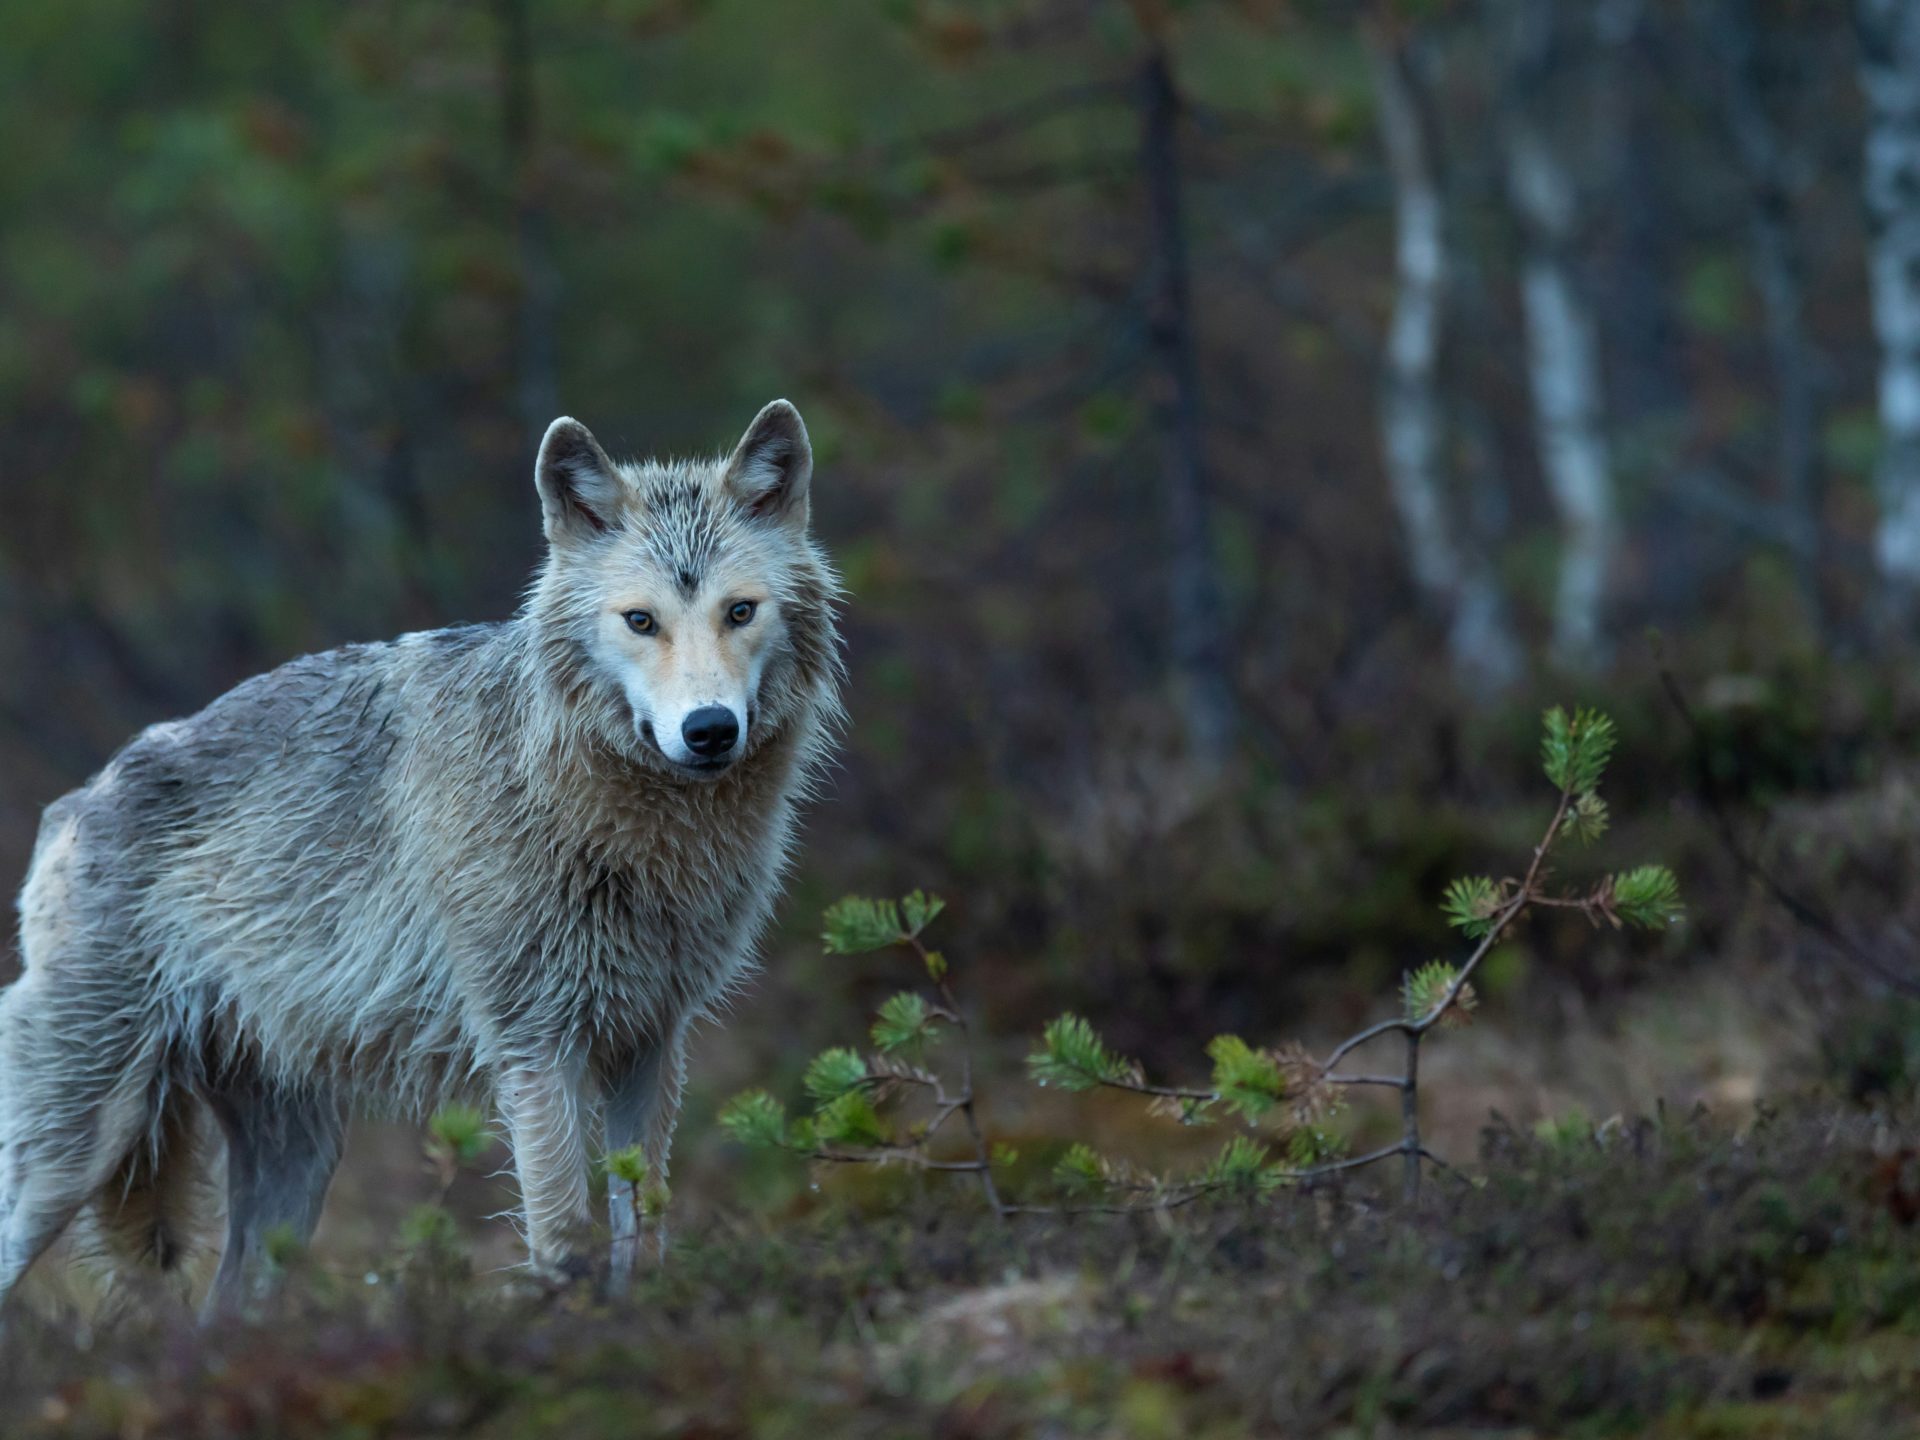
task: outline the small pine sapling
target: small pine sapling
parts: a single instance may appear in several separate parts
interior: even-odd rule
[[[1213,1068],[1206,1083],[1182,1087],[1153,1082],[1138,1062],[1114,1051],[1083,1016],[1063,1014],[1047,1024],[1026,1066],[1036,1084],[1076,1092],[1107,1088],[1145,1097],[1151,1111],[1192,1125],[1224,1121],[1237,1128],[1210,1162],[1183,1176],[1159,1176],[1104,1157],[1083,1143],[1070,1146],[1054,1169],[1063,1205],[1009,1204],[1000,1196],[974,1106],[974,1067],[967,1029],[942,954],[927,948],[921,934],[943,906],[919,891],[898,901],[848,898],[828,910],[823,941],[828,954],[855,954],[905,946],[919,959],[927,985],[896,994],[882,1006],[872,1026],[873,1055],[838,1046],[814,1057],[802,1080],[812,1113],[796,1117],[764,1089],[745,1092],[726,1106],[720,1122],[733,1139],[753,1147],[781,1148],[817,1162],[906,1164],[975,1175],[996,1215],[1174,1208],[1212,1194],[1258,1199],[1290,1185],[1400,1157],[1406,1197],[1417,1197],[1423,1161],[1442,1163],[1422,1142],[1419,1121],[1419,1063],[1422,1038],[1437,1027],[1464,1024],[1479,1002],[1470,979],[1513,924],[1534,908],[1575,910],[1597,926],[1660,930],[1681,919],[1678,883],[1665,867],[1648,864],[1599,878],[1578,889],[1551,886],[1551,860],[1566,843],[1590,843],[1605,833],[1610,815],[1597,790],[1617,742],[1611,720],[1593,711],[1554,709],[1544,716],[1543,769],[1559,795],[1552,815],[1521,876],[1458,878],[1443,893],[1441,912],[1472,948],[1458,964],[1435,959],[1403,976],[1399,1013],[1351,1035],[1320,1060],[1295,1042],[1261,1049],[1232,1034],[1216,1036],[1205,1049]],[[1330,1124],[1351,1086],[1379,1086],[1400,1092],[1402,1128],[1397,1142],[1351,1157]],[[1340,1068],[1355,1050],[1393,1034],[1403,1038],[1404,1062],[1398,1073],[1353,1073]],[[931,1142],[956,1114],[964,1119],[972,1158],[935,1160]],[[927,1068],[927,1053],[952,1032],[957,1081]],[[922,1095],[931,1109],[908,1122],[892,1102],[910,1091]]]
[[[801,1080],[811,1113],[790,1116],[784,1104],[762,1088],[738,1095],[721,1111],[720,1124],[733,1139],[752,1148],[780,1148],[817,1163],[908,1164],[930,1170],[976,1175],[986,1204],[998,1215],[1007,1213],[992,1173],[994,1158],[976,1116],[970,1029],[956,995],[946,957],[925,945],[922,934],[944,907],[941,899],[916,891],[896,901],[848,897],[824,914],[823,948],[827,954],[852,955],[901,948],[913,954],[924,977],[921,987],[898,992],[881,1005],[870,1028],[871,1053],[838,1046],[818,1054],[808,1065]],[[971,1153],[960,1158],[937,1158],[936,1141],[956,1116],[961,1120]],[[946,1071],[932,1067],[931,1052],[938,1046],[950,1059]]]
[[[1595,711],[1554,708],[1544,716],[1542,767],[1558,794],[1556,806],[1523,874],[1516,878],[1465,877],[1447,886],[1441,908],[1447,920],[1473,947],[1461,963],[1433,960],[1403,976],[1400,1013],[1351,1036],[1318,1061],[1296,1045],[1261,1050],[1232,1035],[1217,1036],[1207,1048],[1215,1067],[1209,1085],[1186,1088],[1149,1083],[1138,1064],[1113,1053],[1084,1018],[1066,1014],[1047,1025],[1027,1068],[1036,1083],[1076,1090],[1107,1088],[1147,1095],[1156,1109],[1190,1123],[1203,1123],[1221,1111],[1249,1133],[1235,1135],[1210,1166],[1184,1179],[1160,1179],[1118,1169],[1082,1145],[1070,1150],[1055,1172],[1064,1189],[1080,1196],[1100,1187],[1134,1194],[1150,1205],[1176,1204],[1222,1189],[1254,1193],[1399,1156],[1403,1164],[1403,1189],[1410,1199],[1418,1193],[1422,1160],[1440,1162],[1422,1142],[1419,1125],[1418,1070],[1422,1038],[1438,1026],[1463,1024],[1478,1002],[1470,978],[1505,933],[1535,907],[1575,910],[1595,925],[1659,931],[1683,916],[1677,881],[1663,865],[1643,865],[1567,891],[1550,887],[1551,860],[1565,843],[1590,843],[1605,833],[1610,815],[1597,789],[1617,743],[1612,721]],[[1344,1086],[1385,1086],[1401,1093],[1402,1134],[1397,1143],[1344,1159],[1322,1124],[1336,1108]],[[1404,1064],[1398,1074],[1356,1074],[1339,1069],[1353,1051],[1394,1033],[1404,1038]],[[1285,1142],[1280,1156],[1266,1149],[1274,1141]]]

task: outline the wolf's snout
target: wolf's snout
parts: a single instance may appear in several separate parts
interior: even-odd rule
[[[690,751],[703,758],[714,758],[731,751],[738,739],[740,731],[738,720],[729,708],[722,706],[706,706],[691,712],[683,721],[682,738]]]

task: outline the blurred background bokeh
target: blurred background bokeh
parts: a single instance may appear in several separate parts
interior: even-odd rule
[[[1213,1031],[1322,1038],[1386,1005],[1401,972],[1447,945],[1437,892],[1452,873],[1517,865],[1543,817],[1532,748],[1542,704],[1603,702],[1621,721],[1620,851],[1673,864],[1689,893],[1690,924],[1659,946],[1542,924],[1489,963],[1479,1024],[1433,1055],[1437,1133],[1465,1149],[1490,1106],[1521,1119],[1696,1100],[1737,1109],[1805,1071],[1868,1082],[1920,1029],[1855,1036],[1849,1007],[1887,989],[1740,879],[1707,815],[1722,805],[1765,861],[1903,975],[1911,947],[1920,700],[1910,661],[1920,570],[1920,23],[1899,0],[1382,0],[951,0],[274,0],[2,0],[0,50],[0,875],[18,884],[41,810],[135,732],[303,651],[511,612],[540,550],[531,447],[554,414],[580,416],[617,455],[721,450],[775,394],[800,405],[816,443],[815,525],[845,574],[852,730],[820,804],[759,985],[700,1046],[680,1184],[713,1202],[784,1201],[800,1181],[751,1173],[713,1135],[716,1098],[748,1081],[779,1083],[887,990],[884,961],[823,960],[811,940],[826,900],[925,885],[950,899],[941,938],[1009,1071],[1037,1020],[1071,1004],[1156,1066],[1192,1066]],[[343,1177],[336,1213],[391,1216],[426,1192],[409,1132],[372,1132]],[[1044,1137],[1050,1117],[1012,1082],[995,1125]],[[1689,729],[1662,692],[1665,663],[1700,717]]]

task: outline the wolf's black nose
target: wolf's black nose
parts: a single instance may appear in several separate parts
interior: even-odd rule
[[[739,736],[739,724],[733,712],[725,706],[706,706],[692,712],[683,720],[682,735],[688,748],[700,757],[715,757],[731,750]]]

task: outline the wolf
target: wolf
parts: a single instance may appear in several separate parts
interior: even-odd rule
[[[368,1106],[418,1115],[457,1097],[495,1104],[511,1144],[531,1265],[549,1273],[584,1267],[590,1130],[610,1148],[642,1145],[652,1177],[664,1180],[691,1027],[741,983],[774,903],[807,799],[842,723],[837,577],[810,532],[811,446],[800,413],[784,399],[764,407],[731,453],[713,461],[615,464],[582,424],[563,416],[546,431],[534,466],[547,552],[514,619],[420,633],[301,658],[239,686],[190,719],[149,727],[82,788],[47,807],[19,902],[23,973],[0,997],[0,1300],[78,1215],[113,1265],[131,1274],[177,1271],[200,1227],[195,1211],[220,1140],[225,1142],[226,1240],[208,1306],[243,1303],[265,1283],[277,1234],[305,1243],[316,1226],[352,1111]],[[632,1265],[637,1241],[629,1186],[614,1180],[610,1200],[615,1274]]]

